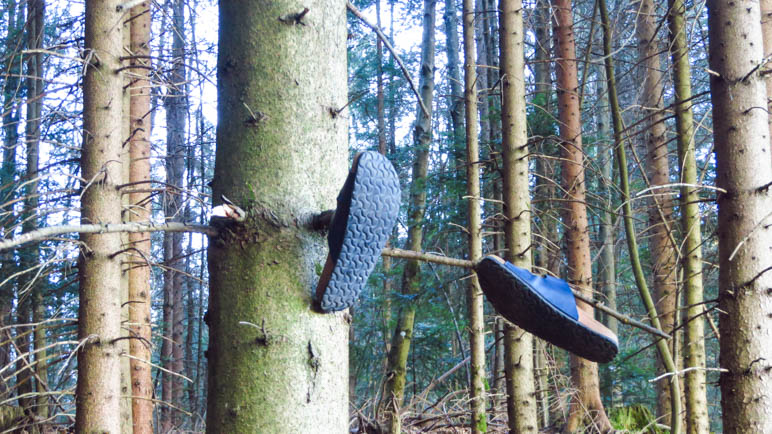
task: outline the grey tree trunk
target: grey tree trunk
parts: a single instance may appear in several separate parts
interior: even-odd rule
[[[86,2],[85,49],[91,54],[83,84],[84,100],[84,140],[81,159],[81,176],[88,183],[83,186],[81,221],[85,223],[121,223],[121,198],[116,184],[121,182],[121,156],[123,139],[121,135],[123,78],[120,70],[123,51],[123,14],[118,11],[119,0],[96,1],[90,0]],[[78,338],[85,343],[78,353],[78,380],[76,392],[76,432],[120,432],[120,351],[116,341],[121,335],[120,322],[121,257],[115,254],[120,250],[120,233],[102,234],[81,234],[80,238],[87,248],[82,249],[79,261],[79,319]]]
[[[501,0],[499,4],[500,14],[500,55],[502,95],[502,120],[503,194],[505,225],[506,260],[515,265],[530,270],[532,265],[531,250],[531,210],[529,180],[528,138],[526,121],[525,76],[523,5],[522,0]],[[512,324],[505,324],[505,363],[510,433],[535,433],[538,429],[536,394],[534,382],[533,336]]]
[[[770,222],[772,173],[769,169],[770,143],[766,111],[757,108],[766,107],[767,97],[762,71],[763,50],[759,2],[749,0],[730,2],[712,0],[708,2],[709,12],[710,68],[717,73],[711,76],[711,90],[717,171],[716,185],[724,190],[718,194],[719,284],[720,332],[720,367],[727,370],[720,377],[723,428],[725,432],[772,432],[772,420],[769,416],[772,400],[772,347],[769,343],[772,326],[772,307],[769,290],[772,286],[772,254],[772,229]]]
[[[207,421],[207,432],[340,433],[348,430],[348,323],[345,312],[324,315],[313,310],[312,290],[327,253],[326,238],[305,228],[302,222],[308,215],[335,207],[335,198],[347,175],[347,112],[337,112],[347,103],[345,2],[329,0],[307,4],[308,12],[290,2],[220,2],[219,12],[218,103],[217,150],[212,193],[217,203],[222,194],[247,210],[248,218],[212,240],[209,250],[210,304],[206,319],[210,328],[208,356],[209,371]]]

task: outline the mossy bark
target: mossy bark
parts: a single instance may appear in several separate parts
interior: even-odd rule
[[[478,260],[482,256],[480,198],[480,158],[478,134],[477,97],[477,78],[475,60],[475,15],[472,0],[463,0],[463,9],[464,83],[464,92],[467,152],[466,157],[467,207],[469,254],[470,260]],[[477,276],[473,271],[467,283],[467,304],[470,335],[470,383],[471,415],[470,426],[472,433],[487,432],[486,404],[483,295],[480,288]]]
[[[81,161],[81,175],[87,184],[83,185],[81,219],[82,223],[121,223],[121,200],[117,185],[122,179],[121,168],[123,88],[120,57],[123,53],[123,14],[118,11],[119,0],[90,1],[86,1],[85,42],[88,63],[83,85],[84,99],[84,140]],[[84,245],[79,260],[79,317],[78,338],[86,343],[78,353],[78,380],[76,392],[76,431],[80,433],[120,432],[120,349],[116,341],[121,336],[120,323],[121,257],[115,254],[121,249],[120,233],[107,234],[81,234],[80,238]]]
[[[686,32],[686,8],[684,0],[669,0],[668,20],[670,35],[670,50],[673,66],[673,78],[675,94],[674,109],[676,117],[677,138],[680,174],[678,179],[682,184],[680,190],[681,224],[684,238],[683,242],[682,267],[684,284],[685,324],[685,340],[684,344],[685,358],[684,369],[695,368],[685,373],[686,427],[688,433],[705,433],[709,431],[709,424],[706,388],[703,301],[702,255],[701,217],[699,192],[696,186],[698,182],[695,146],[695,133],[692,109],[691,70],[688,52],[689,48]]]
[[[323,314],[313,310],[312,292],[327,251],[326,238],[307,229],[300,223],[306,216],[334,207],[336,195],[347,174],[347,111],[338,112],[346,103],[346,22],[344,2],[327,0],[305,4],[306,9],[289,2],[258,3],[243,1],[220,2],[217,147],[213,193],[217,204],[222,194],[248,211],[246,222],[224,229],[221,237],[212,240],[209,250],[210,304],[206,320],[210,328],[207,432],[346,432],[348,425],[348,345],[347,313]]]
[[[770,226],[772,205],[772,173],[769,168],[770,154],[770,138],[767,124],[766,99],[759,3],[749,0],[729,2],[712,0],[708,2],[709,14],[710,67],[716,74],[711,76],[711,95],[713,106],[713,126],[716,155],[716,185],[723,190],[718,195],[718,231],[719,249],[720,367],[725,369],[720,378],[723,432],[741,433],[772,432],[772,419],[769,415],[772,404],[772,347],[769,343],[772,338],[772,227]]]
[[[524,45],[523,5],[521,0],[500,0],[499,6],[501,52],[500,56],[502,93],[502,120],[503,194],[505,224],[504,229],[506,248],[506,260],[529,271],[532,265],[531,250],[531,209],[529,185],[529,165],[526,123],[524,70],[525,66]],[[535,433],[538,429],[537,408],[533,364],[533,336],[512,324],[506,324],[505,339],[505,364],[507,383],[507,404],[510,433]]]
[[[406,380],[406,366],[412,340],[416,308],[415,303],[411,301],[400,306],[397,327],[394,332],[388,357],[387,378],[380,406],[381,413],[385,415],[388,433],[401,433],[401,424],[399,410],[402,404]],[[415,159],[413,163],[408,216],[408,237],[405,248],[414,251],[422,251],[423,225],[427,196],[426,187],[431,136],[431,112],[425,114],[417,103],[414,136]],[[424,0],[421,63],[419,85],[420,96],[426,107],[431,111],[434,92],[434,56],[436,9],[435,0]],[[413,297],[420,291],[420,263],[416,260],[408,260],[404,268],[401,292],[408,297]]]

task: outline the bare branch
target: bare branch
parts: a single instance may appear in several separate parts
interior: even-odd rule
[[[58,235],[73,233],[106,233],[125,232],[129,233],[136,232],[187,232],[202,233],[211,236],[217,235],[217,230],[211,226],[173,222],[161,224],[157,224],[150,222],[129,222],[131,223],[109,224],[97,224],[69,225],[46,227],[22,234],[17,237],[5,240],[0,242],[0,251],[14,248],[26,243],[43,240]]]

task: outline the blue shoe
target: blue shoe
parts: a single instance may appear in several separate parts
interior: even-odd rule
[[[401,196],[398,178],[392,165],[387,158],[377,152],[367,151],[356,155],[347,179],[337,198],[338,203],[330,227],[328,237],[329,252],[325,266],[316,289],[316,298],[322,311],[327,312],[343,310],[354,304],[373,269],[390,234],[398,216]]]
[[[496,256],[487,256],[477,265],[477,272],[482,290],[499,314],[509,321],[542,339],[590,361],[608,363],[618,354],[618,341],[616,335],[602,324],[577,307],[576,300],[567,282],[551,276],[539,277]]]

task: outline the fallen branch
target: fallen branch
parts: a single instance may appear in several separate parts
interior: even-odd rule
[[[397,62],[405,77],[409,83],[411,88],[416,96],[419,104],[425,116],[432,118],[420,95],[405,66],[386,36],[382,32],[378,27],[368,22],[364,16],[351,2],[347,2],[347,8],[366,25],[372,29],[382,41]]]
[[[125,232],[129,233],[134,232],[187,232],[202,233],[211,236],[217,235],[217,230],[211,226],[171,222],[173,223],[156,224],[151,222],[132,222],[130,223],[116,223],[94,224],[72,225],[54,226],[42,228],[21,234],[17,237],[0,241],[0,251],[10,249],[31,242],[44,240],[59,235],[75,233],[106,233]]]

